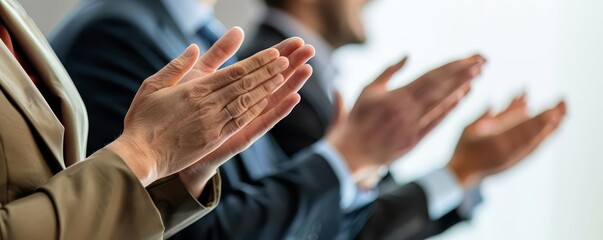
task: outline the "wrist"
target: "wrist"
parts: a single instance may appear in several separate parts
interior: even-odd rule
[[[366,167],[365,163],[369,161],[363,161],[363,157],[358,153],[354,151],[352,147],[347,146],[344,141],[340,141],[336,138],[331,136],[326,136],[326,141],[340,154],[343,159],[349,170],[351,175],[354,175],[358,173],[363,171]]]
[[[155,163],[155,158],[136,141],[126,136],[123,135],[105,147],[117,154],[126,164],[134,174],[138,178],[142,185],[146,187],[159,178],[157,167]]]
[[[195,167],[193,166],[178,173],[179,177],[181,181],[189,192],[192,195],[198,198],[202,193],[207,183],[217,172],[217,168],[210,168],[198,169],[190,170]]]
[[[344,141],[339,141],[336,139],[327,137],[326,140],[342,158],[348,169],[353,180],[360,189],[372,189],[381,179],[381,170],[383,166],[375,164],[371,164],[377,162],[371,160],[371,157],[363,155],[362,152],[354,151],[354,147],[347,146]]]
[[[372,189],[376,187],[381,181],[383,177],[387,175],[388,169],[386,166],[382,166],[378,167],[377,166],[373,167],[368,167],[363,169],[359,171],[353,176],[359,188],[366,190]]]
[[[461,164],[457,164],[457,161],[452,160],[448,165],[446,168],[451,172],[454,174],[462,188],[465,189],[471,188],[473,186],[482,179],[472,170],[468,167],[464,166]]]

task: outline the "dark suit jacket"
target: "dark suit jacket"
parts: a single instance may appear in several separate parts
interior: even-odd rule
[[[425,194],[419,185],[412,183],[402,186],[396,186],[391,178],[387,178],[382,185],[382,193],[376,202],[370,206],[371,215],[358,236],[359,239],[419,239],[438,234],[444,231],[462,220],[455,210],[436,221],[430,220],[427,209],[427,202]],[[333,106],[319,84],[318,74],[314,74],[300,92],[302,100],[289,116],[280,122],[272,129],[271,133],[284,151],[290,155],[318,141],[326,132]],[[289,37],[265,21],[258,28],[255,35],[250,41],[242,56],[248,56],[252,53],[270,46]],[[310,65],[314,64],[311,59]]]
[[[183,51],[189,44],[197,40],[181,33],[158,0],[89,0],[83,2],[68,18],[51,37],[52,44],[80,91],[90,114],[90,138],[88,152],[92,152],[115,138],[122,131],[123,125],[122,121],[133,98],[143,79],[154,73]],[[310,153],[295,159],[266,159],[277,155],[258,157],[260,159],[245,159],[238,157],[225,164],[220,170],[223,178],[221,203],[212,213],[185,230],[175,238],[190,239],[282,239],[286,238],[321,239],[332,239],[337,234],[342,215],[338,210],[340,197],[338,180],[328,164],[321,156]]]

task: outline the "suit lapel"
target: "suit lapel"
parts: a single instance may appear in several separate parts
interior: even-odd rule
[[[22,8],[15,2],[11,0],[4,0],[2,4],[2,15],[9,29],[39,74],[43,83],[49,90],[52,95],[58,97],[60,101],[61,112],[59,117],[63,121],[62,126],[42,96],[18,63],[12,58],[12,68],[19,70],[2,81],[10,95],[18,102],[28,102],[29,106],[21,106],[32,124],[40,134],[55,156],[62,167],[69,166],[84,158],[85,148],[85,142],[87,138],[88,122],[85,107],[71,80],[44,37]],[[7,86],[13,83],[14,87]],[[3,55],[7,53],[5,48]],[[15,77],[13,81],[10,77]]]
[[[319,81],[321,81],[320,74],[316,72],[320,70],[320,66],[317,66],[317,62],[311,59],[309,62],[310,65],[314,67],[316,71],[306,83],[302,89],[299,92],[303,100],[308,102],[312,107],[316,113],[322,124],[325,129],[327,128],[330,122],[331,114],[333,109],[333,105],[329,98],[325,93],[325,92],[320,85]],[[269,34],[278,36],[279,42],[289,37],[286,34],[272,26],[269,24],[265,23],[260,26],[260,31],[264,31],[268,32],[262,35]]]
[[[333,109],[333,104],[329,99],[325,92],[320,85],[319,81],[320,75],[315,73],[307,82],[302,88],[299,93],[301,97],[310,103],[321,121],[322,125],[326,128],[328,127]],[[309,65],[316,66],[311,60]]]

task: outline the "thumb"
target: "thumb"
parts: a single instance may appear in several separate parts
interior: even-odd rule
[[[342,124],[346,121],[348,117],[348,113],[345,107],[345,104],[342,96],[340,92],[336,90],[334,92],[334,104],[333,115],[331,120],[330,127],[329,127],[331,130]]]
[[[198,59],[199,55],[199,51],[198,45],[192,44],[179,56],[171,61],[164,67],[148,79],[144,81],[140,91],[142,92],[149,93],[157,91],[164,88],[176,85],[193,67],[196,63]]]
[[[494,117],[495,116],[494,113],[493,109],[490,107],[488,107],[485,111],[478,119],[478,120],[482,120]]]
[[[385,90],[389,81],[393,76],[396,73],[406,64],[408,57],[405,57],[402,59],[397,63],[387,68],[380,76],[367,86],[367,88],[377,88]]]

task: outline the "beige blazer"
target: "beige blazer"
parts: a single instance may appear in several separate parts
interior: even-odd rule
[[[145,189],[134,176],[122,159],[108,150],[101,150],[83,162],[88,125],[85,107],[74,85],[42,34],[17,2],[13,0],[0,0],[0,16],[13,36],[13,41],[18,43],[41,76],[42,82],[59,101],[62,110],[60,116],[55,116],[49,106],[23,69],[4,44],[0,44],[0,239],[159,239],[168,237],[211,211],[218,203],[220,184],[219,175],[213,178],[206,190],[208,197],[207,202],[200,203],[188,193],[176,177],[166,178]]]

